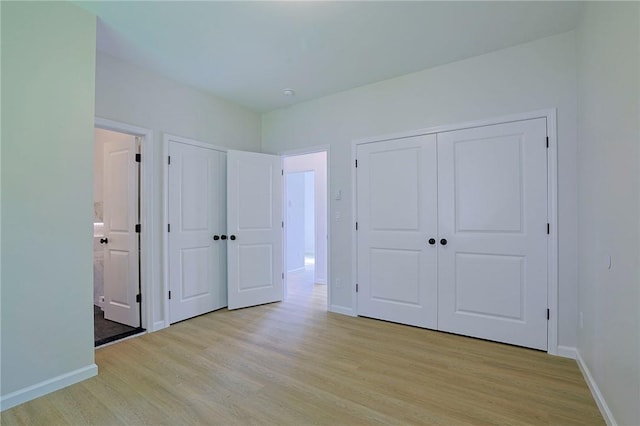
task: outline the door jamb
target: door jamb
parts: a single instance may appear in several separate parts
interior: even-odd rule
[[[357,221],[357,201],[355,163],[357,159],[357,146],[363,144],[444,132],[541,118],[546,118],[547,136],[549,140],[549,146],[547,152],[547,218],[551,231],[547,239],[547,306],[550,310],[550,314],[547,324],[547,353],[554,355],[563,355],[558,352],[558,325],[559,302],[558,297],[558,205],[557,194],[558,190],[557,149],[557,108],[548,109],[490,118],[474,121],[420,129],[354,140],[352,141],[351,178],[353,222],[351,247],[353,284],[352,285],[352,311],[345,310],[348,315],[357,316],[358,312],[356,287],[357,275],[357,234],[354,226]]]
[[[326,217],[326,228],[327,235],[326,247],[327,301],[327,310],[331,311],[331,256],[331,223],[330,216],[332,201],[330,187],[330,166],[331,162],[330,145],[326,144],[305,148],[282,151],[278,153],[282,159],[288,157],[326,152],[326,209],[325,213]],[[286,297],[287,284],[286,261],[286,231],[287,221],[284,221],[283,238],[283,270],[285,274],[283,290],[283,301]],[[283,210],[283,217],[286,213],[286,206],[285,179],[283,179],[282,184],[283,198],[282,196]]]
[[[156,277],[159,266],[155,260],[154,245],[155,232],[153,210],[154,203],[153,188],[153,177],[155,173],[154,160],[153,130],[95,116],[94,121],[94,127],[140,137],[140,150],[143,158],[140,164],[140,177],[139,188],[140,212],[139,210],[141,228],[140,239],[140,254],[139,258],[140,266],[140,293],[142,298],[141,305],[141,325],[148,333],[157,330],[153,321],[153,308],[157,302],[153,297],[153,283],[157,282]]]

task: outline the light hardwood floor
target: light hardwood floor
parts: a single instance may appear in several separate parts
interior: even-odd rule
[[[286,302],[235,311],[222,310],[174,325],[164,330],[96,350],[99,376],[1,413],[1,424],[55,425],[60,424],[88,425],[143,424],[189,425],[194,424],[345,425],[368,424],[415,424],[442,425],[475,424],[595,425],[604,423],[575,362],[536,351],[363,318],[353,318],[326,312],[326,288],[320,285],[292,286],[292,293]]]

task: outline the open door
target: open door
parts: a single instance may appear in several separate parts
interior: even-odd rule
[[[106,319],[134,327],[140,327],[139,305],[136,300],[139,289],[139,266],[138,235],[135,230],[138,219],[138,172],[135,156],[137,150],[135,136],[129,138],[108,141],[104,145],[104,237],[100,242],[105,245],[104,270],[104,289],[105,303],[103,307]]]
[[[170,307],[170,322],[173,323],[197,316],[226,306],[226,290],[224,260],[224,215],[221,210],[224,205],[225,153],[202,146],[170,141],[169,146],[170,163],[168,180],[169,220],[171,227],[168,235]]]
[[[228,308],[234,309],[279,301],[283,301],[282,221],[282,169],[280,156],[238,151],[227,151],[227,231],[229,235],[228,246]]]

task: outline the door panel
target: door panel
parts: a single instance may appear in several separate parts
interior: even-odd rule
[[[440,330],[540,349],[547,349],[547,212],[546,119],[537,119],[438,134],[438,239],[447,239],[447,245],[439,245],[438,306],[438,322]]]
[[[136,145],[135,137],[131,136],[106,141],[104,144],[103,213],[105,237],[108,241],[105,247],[104,270],[104,291],[105,303],[103,307],[106,319],[134,327],[140,327],[139,304],[135,301],[139,290],[138,261],[138,234],[134,232],[138,217],[138,180],[137,165],[135,161]]]
[[[224,207],[224,170],[223,166],[224,154],[216,150],[174,141],[169,141],[169,152],[171,162],[169,169],[169,221],[171,228],[169,235],[169,285],[171,293],[170,306],[170,322],[172,323],[206,313],[226,306],[226,289],[221,289],[224,285],[225,265],[222,261],[225,248],[223,239],[214,240],[213,235],[221,235],[225,232],[221,212]]]
[[[437,178],[435,136],[429,135],[361,145],[357,148],[358,167],[357,171],[358,271],[358,311],[359,315],[430,328],[437,328],[437,248],[428,244],[428,239],[435,236],[437,224],[436,192]]]
[[[227,221],[230,238],[228,242],[228,291],[229,309],[239,308],[283,300],[282,217],[282,169],[280,157],[276,156],[249,152],[230,151],[226,154],[228,159],[227,190]]]

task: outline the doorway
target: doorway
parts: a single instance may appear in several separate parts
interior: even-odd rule
[[[94,312],[94,345],[98,346],[145,331],[141,321],[140,259],[140,173],[139,166],[141,138],[133,135],[99,128],[94,129],[94,206],[93,210],[94,228],[93,233],[94,269],[93,296]]]
[[[285,191],[284,196],[285,212],[285,298],[296,297],[322,299],[322,303],[326,305],[327,293],[327,151],[321,151],[312,153],[284,156],[283,163]]]

